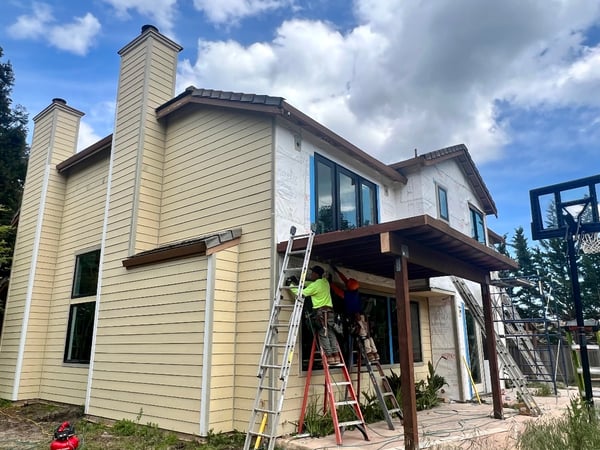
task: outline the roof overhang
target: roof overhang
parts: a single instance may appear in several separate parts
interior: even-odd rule
[[[413,217],[355,229],[320,234],[315,237],[311,254],[312,259],[325,263],[331,263],[351,269],[388,278],[394,278],[396,258],[401,254],[408,258],[408,280],[452,275],[482,283],[488,283],[490,271],[518,269],[517,262],[480,243],[450,227],[444,222],[427,215]],[[287,242],[278,243],[278,252],[284,252]],[[295,249],[306,245],[306,240],[298,240]]]
[[[184,241],[175,242],[159,247],[138,253],[123,260],[122,265],[127,269],[178,259],[182,259],[197,256],[206,256],[239,244],[242,232],[241,228],[237,228],[210,235]]]

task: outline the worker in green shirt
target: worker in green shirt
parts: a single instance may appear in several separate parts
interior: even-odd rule
[[[325,270],[320,266],[316,265],[311,268],[310,279],[303,288],[302,295],[306,297],[311,297],[313,311],[315,312],[315,319],[319,343],[327,358],[327,363],[332,366],[341,365],[342,361],[337,340],[334,329],[334,323],[335,317],[331,294],[330,285],[327,279],[323,277]],[[293,288],[290,290],[296,295],[299,291]]]

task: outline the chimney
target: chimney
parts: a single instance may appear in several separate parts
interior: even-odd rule
[[[160,193],[162,189],[162,175],[165,144],[165,132],[162,124],[156,120],[155,108],[173,98],[176,78],[177,56],[182,47],[160,33],[157,28],[151,25],[144,25],[139,36],[120,50],[121,62],[118,87],[113,149],[112,192],[121,192],[119,196],[111,196],[110,210],[128,210],[130,215],[126,217],[122,214],[109,220],[109,228],[112,220],[119,221],[113,225],[119,228],[128,227],[127,255],[120,256],[129,256],[143,250],[155,247],[158,243],[158,238],[160,207]],[[143,233],[138,232],[140,217],[143,217]]]
[[[39,397],[39,383],[42,369],[37,344],[47,340],[47,322],[52,290],[47,288],[53,278],[58,250],[66,184],[66,179],[55,170],[56,165],[76,153],[79,123],[83,113],[67,105],[66,100],[55,98],[50,105],[33,118],[34,129],[20,214],[20,225],[18,229],[7,304],[6,315],[21,318],[20,327],[12,326],[4,330],[3,342],[14,342],[19,344],[6,347],[0,354],[1,364],[14,366],[14,376],[10,380],[1,380],[5,376],[0,375],[1,392],[3,397],[15,400]],[[12,392],[3,391],[10,386]]]

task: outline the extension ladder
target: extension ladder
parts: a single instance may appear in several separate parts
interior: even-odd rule
[[[527,386],[525,378],[496,331],[494,329],[494,333],[496,340],[496,347],[498,358],[501,362],[504,370],[508,376],[508,378],[515,387],[519,396],[525,404],[532,416],[537,416],[541,415],[541,410],[535,401]],[[474,317],[477,321],[481,329],[485,329],[484,314],[476,299],[465,282],[456,276],[451,277],[453,283],[468,306]]]
[[[403,422],[402,410],[399,405],[395,394],[392,389],[379,361],[369,361],[363,340],[359,335],[355,339],[360,352],[360,359],[357,365],[357,369],[359,380],[361,373],[360,366],[360,361],[364,361],[372,385],[384,416],[390,430],[395,429],[392,419],[392,415],[396,415]],[[388,402],[392,407],[388,408]],[[374,368],[378,371],[376,375]]]
[[[523,324],[520,314],[514,307],[511,300],[507,295],[503,293],[500,300],[502,304],[501,312],[508,317],[503,317],[503,323],[508,332],[505,337],[516,339],[517,346],[524,351],[519,352],[533,372],[533,375],[537,381],[554,382],[553,376],[549,372],[541,358],[539,352],[533,344],[530,333],[528,333]],[[519,346],[520,342],[524,346]]]
[[[283,405],[289,374],[302,317],[304,303],[303,290],[310,260],[310,255],[315,234],[314,230],[307,234],[296,235],[296,228],[291,226],[290,235],[280,271],[262,351],[257,375],[259,381],[243,450],[250,450],[252,443],[254,449],[265,448],[269,450],[274,450],[277,436],[277,429]],[[286,278],[292,275],[299,275],[298,290],[293,304],[282,297],[282,291],[291,289],[285,283]],[[297,241],[307,239],[306,248],[295,250],[294,245]],[[299,268],[295,263],[295,258],[303,258],[302,264]],[[279,342],[279,337],[287,333],[286,343]]]
[[[342,435],[346,428],[351,427],[356,427],[362,434],[365,440],[369,440],[366,430],[366,426],[357,396],[352,383],[348,369],[343,358],[342,351],[339,352],[342,362],[341,366],[329,366],[326,356],[322,348],[318,343],[318,338],[315,332],[313,340],[309,362],[302,406],[298,426],[298,432],[302,433],[304,425],[304,419],[307,407],[312,372],[314,365],[315,355],[318,348],[324,373],[325,383],[325,394],[324,415],[329,410],[333,422],[337,445],[342,446]],[[350,411],[352,411],[353,419],[340,422],[338,408],[350,407]],[[336,371],[340,371],[337,378],[333,376],[332,371]],[[339,399],[340,395],[343,391],[343,399]],[[338,392],[338,398],[335,397]]]

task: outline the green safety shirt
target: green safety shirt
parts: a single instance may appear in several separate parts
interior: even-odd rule
[[[311,297],[313,309],[316,309],[327,306],[333,308],[333,305],[330,290],[330,285],[327,279],[321,278],[312,282],[307,282],[301,294],[306,297],[310,296]],[[290,290],[296,295],[298,291],[297,287]]]

